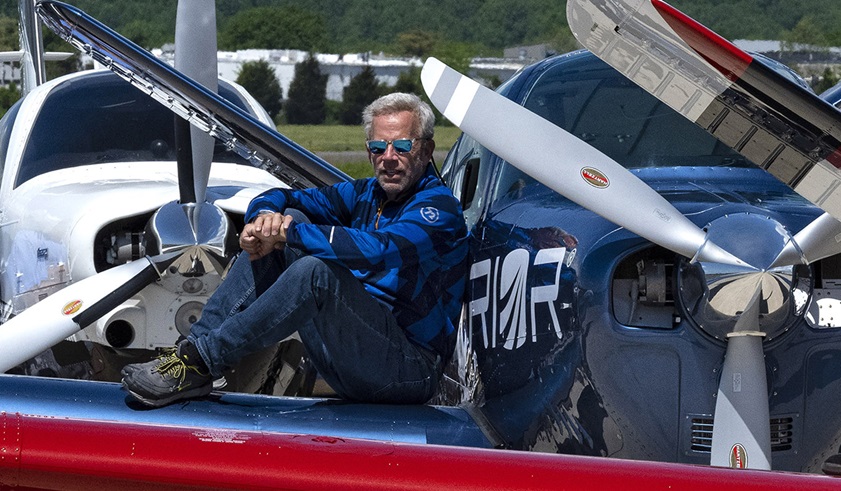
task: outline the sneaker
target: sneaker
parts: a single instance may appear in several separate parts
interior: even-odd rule
[[[177,342],[175,346],[163,348],[159,354],[149,362],[128,364],[121,369],[121,376],[123,379],[129,376],[135,371],[144,369],[151,365],[158,365],[163,359],[167,359],[175,356],[177,349]]]
[[[151,407],[160,407],[182,399],[199,397],[209,394],[213,389],[213,379],[195,347],[187,341],[183,341],[176,348],[175,352],[169,356],[163,356],[149,362],[135,366],[123,379],[123,386],[129,393],[141,402]]]
[[[146,370],[151,370],[155,368],[160,364],[171,360],[168,359],[176,356],[177,346],[173,346],[162,349],[160,354],[152,360],[148,362],[129,364],[124,366],[121,371],[121,376],[123,381],[131,377],[134,372]],[[222,390],[228,385],[225,376],[221,376],[213,380],[213,390]]]

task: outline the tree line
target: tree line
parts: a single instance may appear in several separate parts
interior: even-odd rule
[[[396,54],[410,54],[455,45],[471,50],[473,56],[498,56],[505,47],[550,42],[562,48],[572,42],[566,21],[564,0],[416,0],[410,3],[392,0],[216,0],[220,50],[234,50],[243,48],[298,49],[309,51],[344,53],[372,51]],[[771,39],[827,46],[841,46],[841,11],[836,0],[670,0],[672,4],[728,39]],[[174,40],[176,2],[171,0],[69,0],[75,5],[144,47],[155,48]],[[0,16],[17,22],[17,0],[0,1]],[[6,26],[0,21],[0,45],[4,44]]]
[[[329,101],[326,97],[327,76],[321,73],[320,66],[317,60],[310,56],[303,61],[296,64],[293,77],[286,100],[271,64],[264,60],[246,62],[242,65],[236,81],[251,93],[277,123],[316,125],[325,123],[349,125],[357,125],[361,123],[361,114],[365,107],[381,95],[392,92],[408,92],[426,98],[420,82],[419,69],[415,68],[401,74],[395,86],[386,86],[378,82],[373,67],[367,66],[350,80],[349,84],[343,89],[343,96],[341,102]]]

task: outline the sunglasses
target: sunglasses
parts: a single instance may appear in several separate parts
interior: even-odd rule
[[[411,152],[414,142],[422,138],[415,138],[413,139],[381,140],[368,140],[366,143],[368,150],[373,154],[379,155],[385,153],[389,144],[391,144],[396,152],[400,154]]]

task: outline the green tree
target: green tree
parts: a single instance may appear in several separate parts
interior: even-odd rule
[[[419,67],[411,67],[410,69],[400,74],[397,81],[394,86],[389,89],[388,92],[397,92],[412,93],[421,97],[425,96],[425,92],[420,81],[420,73],[421,71]]]
[[[797,43],[815,46],[828,46],[827,39],[822,28],[818,24],[816,18],[810,15],[804,17],[799,20],[792,30],[788,31],[783,34],[783,39],[786,43],[797,44]]]
[[[343,96],[340,108],[339,119],[341,124],[350,125],[356,125],[361,124],[362,120],[361,115],[365,107],[376,99],[381,93],[380,86],[370,65],[367,65],[359,74],[352,78],[350,82],[343,90]]]
[[[568,26],[565,25],[556,30],[555,34],[549,42],[550,46],[558,53],[565,53],[573,51],[579,48],[580,46]]]
[[[229,19],[221,30],[218,41],[220,49],[226,50],[249,49],[296,49],[308,51],[321,51],[327,48],[327,29],[323,16],[308,10],[296,7],[258,7],[239,12]]]
[[[18,23],[15,19],[8,17],[0,17],[0,51],[11,51],[19,49],[19,42]]]
[[[830,67],[826,67],[823,73],[814,87],[815,92],[819,94],[835,86],[839,81],[839,77]]]
[[[11,84],[7,87],[0,87],[0,117],[2,117],[11,106],[20,99],[20,92],[15,84]]]
[[[397,42],[400,49],[400,54],[422,58],[426,57],[431,53],[435,46],[437,41],[437,37],[429,32],[417,29],[413,29],[402,33],[398,35]]]
[[[120,32],[125,37],[148,50],[162,46],[167,43],[174,43],[174,31],[172,26],[162,24],[146,18],[133,20],[126,24]]]
[[[243,63],[238,73],[236,82],[243,86],[264,108],[273,119],[279,114],[282,106],[282,100],[283,96],[282,89],[275,73],[268,61],[262,59],[257,61]]]
[[[451,67],[461,73],[468,73],[471,59],[475,56],[477,50],[475,46],[467,43],[448,41],[438,43],[432,55]]]
[[[296,64],[294,77],[290,85],[286,109],[286,116],[289,124],[320,124],[324,122],[326,113],[325,108],[327,76],[322,74],[317,60],[310,54],[305,61]]]
[[[398,92],[411,93],[416,95],[429,104],[433,111],[436,117],[436,124],[441,125],[451,125],[430,101],[424,90],[420,80],[420,75],[421,69],[418,67],[413,67],[408,70],[400,74],[395,85],[385,90],[385,93]]]

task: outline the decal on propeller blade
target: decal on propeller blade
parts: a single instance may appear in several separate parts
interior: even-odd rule
[[[586,167],[581,170],[581,175],[584,180],[589,184],[597,188],[607,188],[610,183],[608,178],[600,171],[594,168],[590,167]]]
[[[72,315],[76,313],[81,309],[83,304],[81,300],[75,300],[66,304],[62,309],[63,315],[67,316]]]
[[[747,468],[747,453],[745,448],[742,444],[736,443],[731,447],[730,458],[730,468]]]

